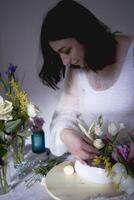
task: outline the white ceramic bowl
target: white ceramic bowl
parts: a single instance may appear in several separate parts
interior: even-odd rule
[[[91,182],[102,184],[106,184],[111,183],[111,180],[107,173],[104,169],[95,167],[90,167],[89,165],[85,165],[81,164],[78,160],[77,162],[76,160],[75,165],[74,167],[77,174],[84,179]]]

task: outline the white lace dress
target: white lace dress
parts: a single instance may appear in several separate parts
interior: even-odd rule
[[[114,85],[107,89],[102,91],[97,91],[92,88],[87,78],[86,71],[82,69],[70,69],[66,78],[65,90],[64,90],[57,108],[54,114],[50,127],[50,148],[53,154],[59,156],[68,151],[66,146],[64,144],[60,139],[60,132],[63,128],[67,128],[74,129],[79,131],[78,125],[78,121],[80,121],[89,127],[90,123],[99,115],[102,114],[106,126],[109,121],[116,121],[124,123],[126,127],[121,134],[121,140],[127,140],[128,132],[134,131],[134,40],[130,45],[123,63],[122,69],[118,78]],[[124,195],[120,198],[111,198],[114,199],[134,199],[134,197],[129,197]],[[100,197],[99,200],[103,200]]]

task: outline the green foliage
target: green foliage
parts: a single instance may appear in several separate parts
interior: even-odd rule
[[[23,137],[28,137],[32,135],[32,132],[27,130],[26,130],[22,132],[18,132],[17,135]]]
[[[16,132],[16,131],[20,126],[22,122],[21,123],[21,119],[16,119],[18,120],[9,121],[5,122],[5,131],[8,133],[12,133]]]
[[[7,151],[8,150],[3,147],[0,147],[0,158],[2,158],[6,155]]]

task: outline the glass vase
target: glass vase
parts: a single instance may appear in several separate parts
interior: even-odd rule
[[[37,153],[41,153],[45,151],[45,140],[44,131],[42,130],[38,131],[34,131],[31,137],[32,148],[32,152]]]
[[[8,162],[7,164],[7,156],[4,156],[0,161],[0,195],[6,194],[6,193],[10,191],[10,187],[8,183],[8,179],[7,166]]]
[[[12,151],[12,153],[14,165],[16,168],[16,164],[17,165],[21,164],[24,159],[24,153],[25,139],[23,137],[17,136],[16,136],[13,141],[12,148],[13,153]]]

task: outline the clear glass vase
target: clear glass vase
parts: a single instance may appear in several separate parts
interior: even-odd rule
[[[22,137],[18,136],[17,135],[14,139],[12,146],[12,154],[14,165],[15,168],[17,166],[15,165],[21,164],[24,159],[24,153],[25,139]]]
[[[7,166],[7,156],[5,156],[1,159],[0,166],[0,195],[1,195],[5,194],[10,191],[10,187],[8,183],[8,179]]]

